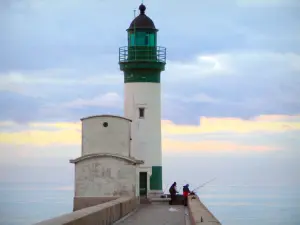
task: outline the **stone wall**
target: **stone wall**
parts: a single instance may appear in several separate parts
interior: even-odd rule
[[[196,196],[189,196],[188,199],[188,204],[189,214],[191,225],[195,225],[199,224],[204,225],[221,225],[221,224],[217,219],[206,207],[200,200],[198,196],[194,195]]]
[[[73,211],[74,211],[89,207],[101,204],[114,200],[118,199],[120,197],[114,196],[116,197],[74,197],[73,204],[74,202]]]
[[[37,223],[34,225],[94,225],[103,225],[112,224],[136,209],[137,205],[137,201],[135,197],[122,197],[115,200],[110,201],[102,204],[90,207],[83,209],[54,218]]]
[[[75,164],[75,197],[103,197],[126,196],[136,196],[136,167],[124,160],[116,158],[108,157],[104,158],[90,158],[79,162]]]

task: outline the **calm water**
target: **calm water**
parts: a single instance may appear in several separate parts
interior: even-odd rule
[[[296,188],[278,187],[265,187],[255,186],[251,187],[241,186],[224,186],[220,187],[208,186],[200,190],[199,194],[202,200],[207,206],[222,223],[224,225],[275,225],[279,224],[296,225],[300,225],[300,189]],[[39,221],[73,211],[72,210],[72,204],[73,192],[72,187],[50,184],[0,184],[0,225],[29,225]]]
[[[244,186],[233,186],[231,187],[211,187],[208,189],[203,189],[199,195],[201,199],[219,220],[225,225],[277,225],[281,224],[292,225],[300,225],[300,187],[280,187],[268,186],[270,187],[254,186],[250,187]]]

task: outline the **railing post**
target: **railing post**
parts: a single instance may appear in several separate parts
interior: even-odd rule
[[[132,61],[137,61],[156,62],[165,63],[166,61],[166,48],[158,46],[153,47],[145,46],[139,46],[141,47],[133,46],[131,47],[125,46],[119,48],[119,61],[120,63],[124,63]]]

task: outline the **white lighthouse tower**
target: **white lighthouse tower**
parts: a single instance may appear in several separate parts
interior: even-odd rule
[[[140,196],[151,196],[162,193],[162,159],[161,136],[161,96],[160,73],[164,70],[166,62],[166,48],[157,46],[157,30],[153,22],[145,13],[146,8],[142,3],[139,7],[140,13],[131,23],[127,30],[128,34],[128,46],[119,48],[119,60],[120,68],[124,73],[124,95],[125,99],[124,104],[125,117],[132,120],[131,132],[132,136],[131,145],[131,156],[143,160],[144,164],[139,167],[139,188]]]

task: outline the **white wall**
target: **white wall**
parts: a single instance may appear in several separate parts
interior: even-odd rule
[[[137,158],[145,161],[145,164],[141,165],[146,167],[151,166],[161,166],[162,162],[161,141],[161,91],[159,83],[125,83],[124,94],[125,99],[124,104],[125,117],[131,119],[132,119],[132,155]],[[139,107],[145,107],[145,119],[139,119]]]
[[[106,153],[119,154],[125,156],[129,156],[130,146],[130,121],[123,119],[114,117],[104,116],[99,117],[93,117],[82,120],[82,156],[93,153]],[[102,126],[104,122],[108,123],[107,127]]]
[[[100,157],[98,158],[92,158],[81,161],[75,164],[75,197],[93,197],[116,196],[132,196],[136,195],[136,167],[133,165],[131,165],[126,161],[120,159],[108,157]]]

